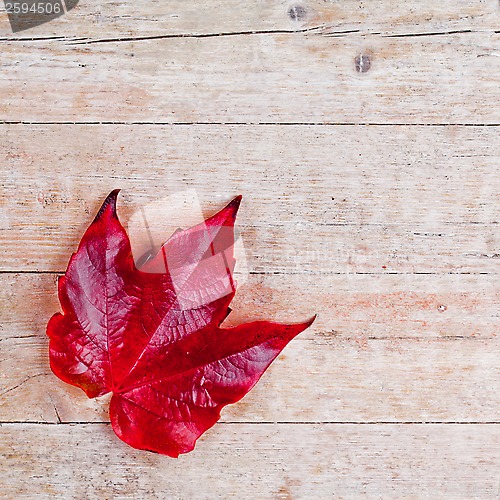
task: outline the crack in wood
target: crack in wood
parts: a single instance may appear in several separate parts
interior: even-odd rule
[[[0,397],[4,396],[4,395],[13,391],[20,387],[26,383],[30,380],[41,376],[46,376],[49,374],[45,373],[38,373],[40,374],[31,375],[22,380],[21,382],[12,387],[0,393]]]
[[[393,34],[385,34],[381,36],[384,38],[420,37],[435,36],[442,36],[458,34],[481,33],[487,33],[490,31],[482,30],[477,30],[465,29],[463,30],[453,30],[443,31],[415,33]]]
[[[132,42],[150,40],[175,39],[183,38],[184,39],[194,38],[198,39],[205,38],[233,37],[240,36],[263,35],[291,35],[308,33],[323,29],[321,26],[317,26],[308,28],[288,30],[283,29],[279,30],[254,30],[227,32],[199,33],[185,33],[128,37],[120,37],[97,39],[89,39],[70,42],[67,45],[75,45],[88,44],[105,43]]]
[[[82,45],[105,43],[135,42],[140,41],[171,39],[187,39],[192,38],[197,39],[260,35],[282,35],[315,34],[326,37],[342,37],[350,35],[358,34],[362,36],[380,36],[384,38],[428,37],[433,36],[446,36],[460,34],[467,34],[486,33],[499,34],[500,30],[480,30],[468,29],[407,33],[385,33],[377,31],[363,31],[359,29],[340,30],[330,31],[332,28],[325,25],[319,25],[310,27],[293,29],[250,30],[234,31],[227,31],[203,33],[170,33],[158,35],[130,36],[120,36],[107,38],[95,39],[84,37],[51,36],[39,37],[1,37],[0,42],[42,42],[61,41],[65,42],[69,45]]]
[[[305,122],[291,121],[287,122],[269,121],[244,122],[236,121],[227,121],[221,122],[213,121],[209,122],[201,121],[89,121],[38,121],[16,120],[0,120],[0,127],[6,125],[45,125],[98,126],[181,126],[226,126],[230,127],[239,126],[245,127],[262,126],[296,126],[319,127],[467,127],[471,128],[482,127],[500,127],[500,122],[485,123],[461,122],[443,122],[439,123],[419,122],[333,122],[329,121],[317,122]]]

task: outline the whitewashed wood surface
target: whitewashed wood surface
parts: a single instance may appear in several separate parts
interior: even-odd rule
[[[396,2],[344,0],[250,1],[82,2],[59,20],[12,35],[5,13],[0,13],[0,488],[1,498],[371,498],[498,498],[500,494],[499,242],[500,200],[500,5],[497,0]],[[315,324],[291,343],[249,395],[223,412],[222,421],[199,440],[195,451],[176,460],[131,449],[115,437],[109,425],[106,397],[90,401],[82,392],[59,381],[50,371],[45,324],[57,308],[56,281],[107,192],[120,187],[119,212],[124,225],[142,205],[193,187],[207,216],[237,194],[243,195],[238,227],[244,243],[249,274],[239,289],[228,322],[233,324],[258,318],[293,322],[318,314]]]

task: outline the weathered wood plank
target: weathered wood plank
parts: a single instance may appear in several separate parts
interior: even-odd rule
[[[346,339],[361,338],[416,338],[427,339],[449,337],[495,338],[500,327],[498,275],[395,275],[351,275],[302,276],[298,275],[251,275],[246,282],[239,285],[226,325],[266,318],[281,321],[303,320],[318,313],[313,330],[301,334],[301,338],[321,340],[326,333]],[[45,274],[6,274],[0,274],[0,297],[3,338],[37,336],[36,344],[43,340],[46,320],[60,308],[57,298],[57,276]]]
[[[0,80],[0,120],[11,121],[63,122],[82,121],[156,122],[335,123],[500,123],[498,74],[500,69],[500,59],[494,56],[500,51],[500,35],[493,32],[469,32],[437,37],[366,37],[361,34],[347,38],[329,37],[321,33],[197,38],[177,38],[82,45],[77,42],[2,42],[1,65],[10,78]]]
[[[148,498],[278,498],[385,497],[497,498],[499,457],[498,274],[500,204],[499,141],[497,127],[343,126],[225,126],[214,122],[263,123],[500,124],[498,1],[422,1],[417,3],[304,0],[300,2],[253,1],[238,3],[217,0],[122,3],[106,0],[97,4],[84,2],[62,18],[21,34],[11,35],[5,14],[0,14],[0,62],[7,77],[0,81],[0,122],[206,122],[207,126],[72,126],[0,125],[0,271],[62,271],[105,194],[115,187],[124,187],[119,209],[124,223],[143,204],[189,187],[195,188],[208,214],[239,192],[246,198],[239,219],[252,273],[237,295],[230,323],[263,317],[286,321],[320,313],[314,327],[291,343],[258,385],[242,402],[224,411],[222,422],[203,437],[194,453],[176,460],[131,450],[116,438],[107,424],[107,399],[91,400],[51,375],[47,357],[46,321],[57,308],[55,274],[0,274],[0,423],[0,452],[1,497],[10,498]],[[51,424],[78,421],[87,425]]]
[[[499,329],[497,276],[358,276],[348,278],[341,276],[294,280],[289,276],[253,277],[239,289],[228,324],[262,318],[284,321],[304,319],[317,312],[319,316],[315,325],[292,342],[254,390],[241,402],[223,412],[226,421],[498,421],[500,371],[498,356],[499,340],[496,336]],[[107,398],[91,401],[79,390],[61,382],[52,375],[48,363],[48,341],[45,336],[46,321],[58,308],[54,275],[1,275],[0,280],[0,309],[2,313],[0,340],[0,421],[107,421]]]
[[[328,33],[357,32],[363,33],[404,34],[440,33],[459,30],[494,30],[498,28],[498,8],[495,2],[471,1],[465,0],[436,2],[432,0],[422,0],[417,4],[409,4],[391,0],[361,4],[355,0],[347,0],[340,2],[326,2],[322,0],[309,0],[298,2],[287,2],[252,0],[240,4],[229,1],[211,0],[186,2],[181,0],[147,2],[139,0],[133,4],[119,3],[114,0],[104,0],[96,4],[82,2],[72,11],[56,21],[33,28],[29,32],[12,34],[3,11],[0,17],[0,34],[9,40],[60,36],[66,38],[74,37],[93,40],[119,37],[124,38],[155,36],[234,34],[244,32],[256,32],[282,30],[290,31],[316,27],[323,29]]]
[[[299,228],[292,226],[252,226],[239,225],[246,251],[246,260],[250,272],[261,273],[331,274],[370,273],[498,273],[498,230],[496,225],[478,228],[473,226],[446,226],[442,228],[447,232],[433,232],[420,227],[402,228],[380,226],[364,227],[350,226],[336,227],[307,226]],[[16,239],[8,239],[0,250],[0,254],[6,254],[1,266],[3,271],[64,271],[71,253],[76,250],[79,241],[85,230],[84,224],[76,222],[83,220],[89,225],[98,207],[91,215],[71,214],[74,224],[60,226],[56,219],[47,218],[45,222],[38,221],[39,227],[23,225],[10,233],[20,236]]]
[[[11,125],[2,127],[5,133],[0,164],[0,269],[64,271],[68,259],[106,194],[115,187],[123,188],[118,207],[124,225],[136,210],[148,203],[188,188],[194,188],[207,215],[241,192],[245,198],[237,220],[245,241],[250,272],[332,273],[371,272],[498,272],[500,196],[500,139],[494,127],[397,127],[259,126],[121,126]],[[177,227],[164,220],[164,237]]]
[[[217,425],[201,438],[193,452],[175,459],[131,449],[115,437],[110,427],[105,425],[53,425],[5,424],[0,427],[0,470],[5,498],[34,498],[68,498],[248,498],[357,498],[361,496],[391,498],[413,498],[432,497],[462,499],[479,498],[498,498],[498,469],[500,465],[500,425],[317,425],[249,424]]]

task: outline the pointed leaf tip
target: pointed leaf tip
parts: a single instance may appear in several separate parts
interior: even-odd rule
[[[314,322],[316,319],[318,315],[316,314],[313,316],[303,324],[307,324],[307,327],[311,326]]]
[[[299,329],[297,333],[301,333],[302,332],[311,326],[317,317],[317,314],[314,315],[314,316],[307,320],[303,322],[292,325],[290,326],[293,326]]]
[[[238,195],[232,200],[226,206],[221,212],[229,212],[231,215],[233,219],[235,219],[242,199],[242,195]]]
[[[98,221],[101,218],[108,206],[111,206],[112,216],[116,218],[117,216],[116,207],[117,197],[121,189],[116,189],[112,191],[106,198],[98,212],[94,220],[94,222]]]
[[[229,202],[223,210],[230,209],[234,210],[236,212],[238,209],[240,205],[242,199],[242,195],[238,195]]]

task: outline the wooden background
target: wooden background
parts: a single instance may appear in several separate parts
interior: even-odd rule
[[[66,16],[28,31],[12,34],[4,11],[0,17],[0,496],[7,498],[360,498],[498,498],[500,494],[500,372],[499,305],[500,3],[496,0],[386,0],[208,1],[164,0],[127,2],[84,0]],[[107,192],[122,187],[118,210],[124,222],[144,204],[188,187],[196,189],[207,216],[237,194],[244,196],[238,224],[245,242],[250,275],[238,292],[230,319],[233,323],[256,318],[297,321],[318,313],[317,322],[289,345],[250,395],[224,411],[222,421],[199,440],[195,451],[177,460],[131,449],[115,437],[109,424],[106,398],[88,400],[82,392],[59,381],[49,370],[45,324],[57,309],[56,280]]]

